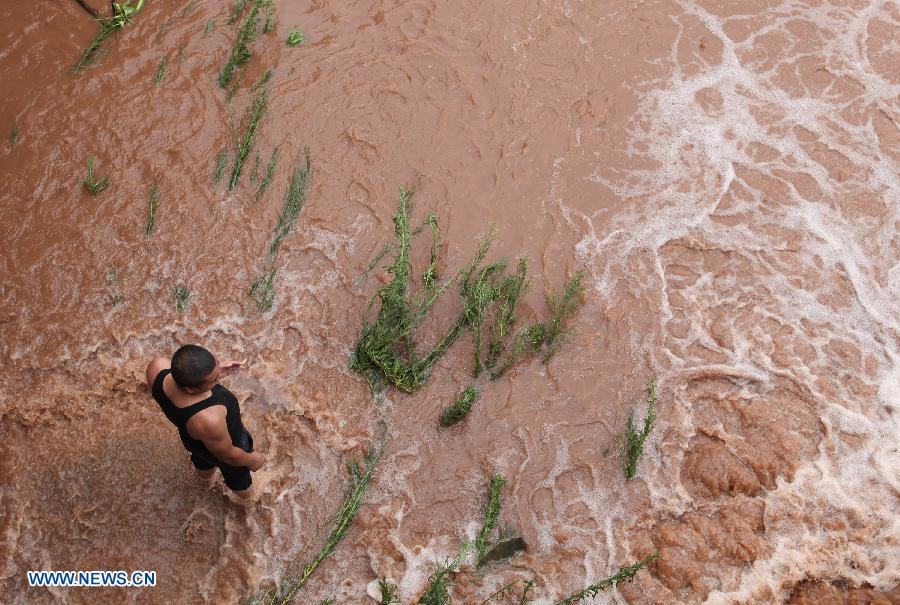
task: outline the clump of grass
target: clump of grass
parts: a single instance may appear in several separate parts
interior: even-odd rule
[[[386,447],[386,442],[382,439],[381,444],[364,456],[362,469],[354,460],[347,464],[349,478],[347,493],[341,505],[334,515],[330,531],[324,543],[312,559],[300,568],[296,563],[291,565],[279,584],[277,592],[273,595],[268,591],[260,597],[253,598],[248,602],[253,604],[282,605],[289,603],[297,592],[304,586],[323,560],[331,554],[347,532],[361,505],[367,489]]]
[[[109,182],[109,177],[108,175],[98,179],[95,177],[94,172],[95,162],[93,156],[89,155],[87,159],[87,176],[81,182],[88,190],[92,195],[96,195],[105,189]]]
[[[657,399],[656,384],[655,380],[651,380],[646,384],[647,396],[647,411],[642,428],[638,430],[633,409],[630,413],[627,422],[626,431],[616,437],[619,443],[623,472],[626,480],[632,479],[636,474],[638,460],[643,452],[645,442],[651,431],[656,417],[654,409]]]
[[[305,42],[305,37],[302,31],[296,30],[291,30],[287,38],[286,42],[288,46],[293,47],[301,45]]]
[[[150,187],[149,198],[148,216],[146,224],[145,232],[148,237],[151,235],[155,225],[156,215],[160,186],[158,181],[154,180]]]
[[[253,100],[243,134],[239,141],[235,151],[235,156],[229,184],[229,189],[234,189],[238,182],[242,172],[244,164],[252,149],[256,133],[260,122],[267,111],[268,107],[268,93],[267,89],[262,89]]]
[[[241,14],[248,3],[248,0],[237,0],[233,3],[231,11],[227,20],[227,24],[232,24]]]
[[[450,576],[453,572],[457,571],[465,560],[469,552],[473,548],[472,543],[464,543],[456,557],[449,558],[442,563],[436,564],[435,570],[431,575],[425,592],[418,601],[418,605],[453,605],[448,591],[452,585]]]
[[[228,154],[227,150],[222,150],[217,156],[216,163],[214,171],[213,179],[215,183],[219,182],[224,174],[224,172],[228,162]]]
[[[548,295],[547,302],[552,316],[545,322],[532,324],[521,330],[514,336],[506,361],[491,373],[492,380],[499,378],[522,357],[536,354],[543,350],[542,362],[547,364],[559,350],[569,332],[564,327],[564,323],[577,309],[584,291],[584,271],[579,271],[566,283],[561,294],[555,291]]]
[[[250,178],[251,183],[257,182],[259,178],[259,172],[261,161],[258,151],[255,155],[254,163],[253,167],[251,171]]]
[[[206,22],[204,30],[204,36],[208,36],[214,29],[214,22],[212,19],[208,19]]]
[[[380,598],[379,605],[387,605],[400,604],[401,602],[397,595],[397,585],[389,582],[386,578],[382,577],[378,582],[380,593]]]
[[[160,61],[155,75],[154,81],[156,86],[160,86],[163,81],[165,77],[168,60],[168,55],[164,55]]]
[[[519,303],[527,288],[527,270],[528,264],[526,259],[522,258],[518,262],[515,274],[505,276],[498,286],[497,298],[499,299],[499,306],[490,330],[490,341],[486,365],[488,369],[493,369],[504,350],[504,344],[517,320],[516,311]]]
[[[476,567],[480,568],[483,563],[482,559],[487,552],[489,544],[490,537],[496,525],[501,509],[502,488],[506,485],[506,481],[501,475],[496,475],[491,478],[488,500],[485,510],[485,519],[482,527],[475,539],[474,544],[476,559]]]
[[[248,300],[255,300],[259,311],[266,311],[270,310],[274,301],[274,291],[277,257],[284,239],[293,231],[298,216],[305,202],[308,183],[312,173],[311,159],[307,148],[304,153],[304,161],[295,168],[290,184],[286,193],[282,209],[275,226],[272,240],[264,260],[264,269],[262,275],[256,278],[251,285]]]
[[[439,423],[441,427],[449,427],[465,418],[470,412],[473,405],[480,395],[480,392],[477,386],[473,384],[466,387],[458,397],[454,403],[446,408],[440,416]]]
[[[225,64],[218,77],[218,81],[221,88],[226,88],[231,80],[235,69],[246,63],[252,55],[249,49],[249,45],[258,38],[257,29],[261,19],[260,12],[261,10],[266,18],[262,29],[263,33],[268,33],[273,27],[274,4],[272,0],[253,0],[250,11],[242,24],[238,29],[233,47]],[[239,0],[235,4],[229,19],[229,23],[237,19],[247,4],[247,0]]]
[[[130,22],[133,15],[142,9],[144,0],[138,0],[135,6],[131,7],[131,0],[120,3],[112,2],[113,13],[111,17],[98,19],[99,29],[98,33],[92,41],[85,49],[79,59],[73,67],[73,71],[80,71],[91,65],[99,58],[104,42],[111,36]]]
[[[121,292],[118,287],[119,283],[119,278],[116,270],[113,266],[108,269],[108,282],[111,288],[110,297],[110,301],[114,306],[120,304],[123,299]]]
[[[19,139],[20,133],[17,123],[14,123],[9,135],[9,139],[12,150],[15,148],[17,144]]]
[[[277,163],[279,150],[277,145],[273,150],[267,166],[265,174],[258,187],[256,193],[256,200],[259,201],[269,186],[274,176]]]
[[[432,367],[446,352],[465,329],[466,322],[464,314],[452,324],[446,333],[426,355],[418,355],[414,341],[414,332],[439,297],[461,276],[467,280],[475,267],[483,260],[490,244],[490,238],[484,238],[472,262],[440,286],[434,286],[428,275],[433,272],[437,254],[437,229],[432,230],[433,246],[433,259],[423,275],[423,282],[432,284],[414,298],[409,290],[412,273],[410,258],[411,237],[410,220],[412,191],[400,187],[400,207],[394,218],[396,243],[390,247],[394,254],[393,262],[388,270],[393,276],[389,283],[378,288],[369,305],[369,310],[349,367],[364,376],[376,390],[386,383],[407,392],[413,392],[425,383]],[[373,318],[371,312],[377,300],[380,304],[378,312]],[[429,217],[423,227],[436,219]]]
[[[657,552],[629,566],[623,567],[615,574],[589,586],[583,590],[576,593],[554,603],[554,605],[571,605],[582,600],[594,597],[601,591],[619,584],[625,582],[632,580],[639,570],[655,560],[659,557],[659,553]]]
[[[191,293],[185,286],[179,284],[173,289],[173,293],[175,300],[177,313],[183,314],[186,311]]]

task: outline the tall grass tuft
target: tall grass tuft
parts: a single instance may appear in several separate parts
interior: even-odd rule
[[[229,189],[234,189],[238,182],[242,172],[244,164],[251,153],[254,141],[259,124],[268,109],[268,91],[264,88],[257,95],[254,99],[250,108],[247,121],[242,135],[237,145],[235,152],[235,156],[229,183]]]
[[[480,568],[483,564],[482,560],[488,549],[490,536],[495,528],[502,506],[501,500],[503,487],[506,485],[506,481],[501,475],[495,475],[491,479],[487,504],[485,510],[485,519],[482,527],[475,539],[474,544],[476,559],[476,567]]]
[[[655,407],[657,400],[656,384],[655,380],[651,380],[646,384],[647,396],[647,411],[642,428],[638,431],[635,419],[634,409],[629,414],[625,433],[615,436],[620,446],[620,453],[623,472],[626,480],[632,479],[636,474],[638,460],[643,452],[645,442],[651,431],[655,420]]]
[[[454,403],[446,408],[442,413],[439,419],[440,426],[445,428],[453,425],[465,418],[470,412],[474,403],[480,397],[480,392],[477,386],[473,384],[467,386],[460,394]]]
[[[155,224],[160,186],[158,181],[154,180],[150,187],[149,198],[148,216],[146,224],[145,233],[148,237],[152,234]]]
[[[307,188],[312,172],[311,160],[308,148],[304,152],[304,159],[294,170],[291,181],[285,196],[284,203],[273,232],[272,240],[264,259],[264,268],[262,274],[255,279],[251,285],[247,301],[256,301],[257,311],[266,311],[270,310],[274,302],[275,277],[277,272],[276,262],[283,240],[293,231],[298,216],[305,202]]]
[[[226,23],[230,24],[234,23],[243,11],[247,4],[249,0],[236,0],[233,4],[228,18]]]
[[[175,299],[177,313],[183,314],[186,311],[191,293],[184,285],[178,284],[173,290],[173,295]]]
[[[266,18],[262,29],[263,33],[268,33],[274,26],[273,18],[274,12],[273,0],[252,0],[252,5],[250,11],[237,32],[235,41],[229,56],[218,77],[218,82],[221,88],[226,88],[234,75],[234,71],[248,61],[252,55],[249,49],[249,45],[258,38],[257,29],[261,19],[260,10]],[[229,23],[237,19],[247,4],[247,0],[239,0],[235,4],[229,19]]]
[[[123,299],[119,285],[119,278],[116,270],[113,266],[108,269],[108,281],[111,290],[110,295],[110,303],[115,306],[121,303]]]
[[[131,7],[131,0],[127,0],[121,3],[112,2],[113,13],[111,17],[98,19],[99,30],[96,36],[84,50],[81,56],[73,67],[73,71],[82,71],[99,59],[104,42],[111,36],[130,22],[133,15],[141,10],[145,0],[138,0],[135,6]]]
[[[401,603],[397,595],[397,585],[389,582],[386,578],[382,577],[379,581],[378,584],[380,592],[380,596],[379,605],[392,605]]]
[[[418,601],[418,605],[452,605],[449,591],[452,585],[450,575],[458,570],[468,555],[473,545],[467,542],[461,548],[455,557],[449,558],[442,563],[437,563],[435,570],[431,575],[425,592]]]
[[[223,150],[217,155],[213,178],[214,182],[217,183],[220,181],[224,174],[228,161],[228,150]]]
[[[264,175],[256,191],[256,201],[258,202],[262,197],[269,186],[274,176],[278,159],[279,149],[277,145],[273,150]]]
[[[88,190],[92,195],[96,195],[105,189],[109,182],[109,177],[108,175],[98,179],[95,177],[94,172],[95,162],[93,156],[89,155],[87,159],[87,176],[81,182]]]
[[[20,133],[17,123],[14,123],[9,135],[9,139],[11,147],[11,150],[15,148],[17,144],[19,139]]]
[[[422,355],[415,349],[414,332],[440,296],[460,278],[468,279],[476,266],[482,262],[490,244],[490,238],[484,238],[472,261],[451,278],[436,286],[428,275],[434,275],[438,246],[438,234],[435,219],[429,216],[422,226],[435,222],[432,232],[432,261],[423,275],[423,282],[432,285],[414,297],[410,291],[412,272],[410,259],[411,237],[411,209],[412,191],[401,187],[399,209],[394,218],[395,243],[389,248],[394,253],[392,265],[387,270],[393,276],[389,283],[378,288],[370,302],[366,317],[349,367],[364,376],[375,390],[387,383],[408,393],[416,390],[426,382],[432,368],[464,331],[466,324],[465,316],[461,315],[427,354]],[[371,315],[377,301],[379,305],[377,314]]]
[[[154,79],[155,84],[157,87],[161,85],[165,77],[168,60],[168,55],[164,55],[160,61]]]
[[[260,596],[255,596],[244,602],[253,605],[285,605],[291,601],[296,593],[304,586],[323,560],[329,556],[346,534],[361,505],[367,489],[386,447],[386,442],[382,437],[381,444],[365,455],[362,469],[354,460],[347,464],[349,478],[347,492],[343,502],[333,516],[330,531],[319,551],[304,565],[300,568],[298,559],[290,566],[279,584],[279,588],[273,596],[272,589]]]
[[[657,552],[629,566],[623,567],[614,575],[597,582],[578,592],[554,603],[554,605],[571,605],[582,600],[595,597],[601,591],[619,584],[625,582],[632,580],[639,570],[655,560],[659,557],[659,553]]]

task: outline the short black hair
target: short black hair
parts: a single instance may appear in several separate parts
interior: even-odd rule
[[[213,355],[206,349],[198,345],[190,344],[181,347],[172,355],[171,366],[172,377],[178,386],[183,387],[197,388],[203,385],[209,375],[216,366],[216,361]]]

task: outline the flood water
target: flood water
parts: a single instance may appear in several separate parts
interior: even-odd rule
[[[233,603],[262,581],[278,577],[307,540],[314,546],[345,491],[344,463],[373,442],[379,418],[388,421],[389,446],[351,531],[293,602],[373,603],[365,587],[383,575],[395,580],[405,603],[416,602],[434,566],[478,531],[490,475],[506,476],[502,522],[518,529],[530,545],[527,554],[456,576],[455,603],[477,604],[515,577],[535,578],[534,603],[547,605],[657,550],[661,557],[631,583],[601,594],[594,602],[619,604],[900,603],[900,181],[900,4],[892,1],[736,0],[668,2],[548,0],[277,1],[277,28],[253,43],[241,86],[230,102],[216,81],[240,22],[227,25],[230,2],[149,0],[96,65],[77,75],[70,69],[98,27],[74,1],[37,0],[0,5],[0,131],[19,130],[15,147],[5,135],[0,150],[0,530],[0,603]],[[465,422],[439,431],[436,417],[471,378],[472,338],[461,338],[416,394],[389,390],[381,403],[347,366],[370,297],[385,271],[357,283],[372,257],[391,238],[400,185],[416,183],[414,216],[437,214],[447,247],[439,266],[447,276],[468,259],[491,222],[498,228],[490,259],[526,256],[533,276],[521,321],[545,315],[544,296],[580,268],[587,272],[588,289],[567,343],[547,367],[534,358],[491,383]],[[247,371],[225,383],[241,399],[244,421],[270,462],[253,478],[263,491],[259,501],[244,508],[197,479],[176,434],[142,383],[146,361],[189,342],[203,343],[221,359],[250,359]],[[270,313],[244,312],[249,284],[260,271],[294,162],[308,146],[314,167],[306,204],[279,257],[275,304]],[[270,103],[242,181],[234,191],[212,179],[217,153],[234,147],[254,80],[271,68]],[[659,381],[658,421],[633,481],[624,482],[614,440],[653,377]],[[26,570],[157,570],[153,589],[28,588]],[[459,314],[459,298],[451,291],[418,335],[423,343],[434,342]],[[275,145],[281,157],[271,187],[259,202],[248,177],[256,151],[265,165]],[[111,183],[96,197],[80,186],[88,154]],[[149,189],[156,180],[160,190],[155,230],[145,236]],[[414,240],[414,262],[427,263],[430,244],[425,234]],[[177,313],[172,290],[180,284],[191,291],[184,314]],[[283,42],[291,29],[302,29],[307,43],[293,49]],[[164,80],[153,83],[162,56],[169,56]]]

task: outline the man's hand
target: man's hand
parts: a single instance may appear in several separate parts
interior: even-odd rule
[[[248,465],[249,469],[254,472],[260,469],[267,461],[266,457],[263,454],[256,452],[249,454],[255,458],[252,463]]]
[[[242,361],[230,360],[222,362],[219,366],[220,370],[220,376],[227,376],[232,375],[238,372],[246,362],[246,359]]]

